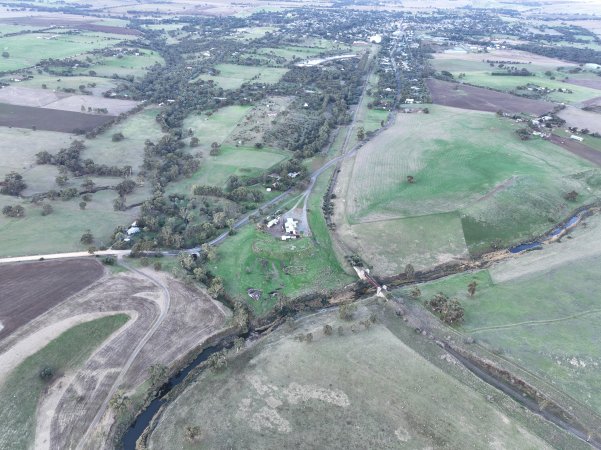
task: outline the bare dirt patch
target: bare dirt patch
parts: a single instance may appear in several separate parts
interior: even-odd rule
[[[549,102],[524,98],[505,93],[477,87],[449,82],[433,79],[428,79],[427,84],[432,97],[433,103],[438,104],[465,109],[493,112],[500,111],[511,113],[528,113],[537,115],[541,115],[553,109],[554,104]]]
[[[67,260],[4,265],[0,265],[0,278],[3,293],[0,299],[0,320],[4,326],[0,333],[0,339],[4,338],[26,323],[40,315],[100,278],[105,270],[97,261],[90,259]]]
[[[569,78],[565,81],[568,83],[580,86],[592,88],[601,90],[601,77],[598,77],[598,79],[579,79]]]
[[[601,152],[595,150],[581,143],[571,139],[562,137],[552,134],[549,140],[555,144],[582,158],[583,158],[601,167]]]
[[[0,103],[0,126],[27,128],[35,127],[40,130],[54,131],[71,133],[79,130],[88,131],[104,124],[112,120],[113,116],[86,114],[68,111],[61,111],[53,109],[14,105]]]
[[[596,132],[601,133],[601,114],[595,112],[587,111],[571,106],[567,106],[566,108],[559,112],[558,116],[566,121],[567,126],[580,128],[583,129],[589,129],[590,132]]]

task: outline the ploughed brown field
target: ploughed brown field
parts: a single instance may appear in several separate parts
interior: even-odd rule
[[[601,77],[598,78],[600,79],[574,79],[570,78],[566,80],[567,83],[590,88],[594,89],[598,89],[601,90]]]
[[[0,103],[0,126],[5,126],[23,128],[35,128],[41,130],[72,133],[78,131],[89,131],[112,120],[114,116],[86,114],[76,112],[16,105],[6,104]]]
[[[428,79],[427,84],[430,91],[433,103],[458,108],[483,111],[496,112],[500,110],[507,113],[528,113],[537,115],[541,115],[552,110],[555,104],[546,101],[529,99],[487,89],[468,85],[454,83],[435,79]]]
[[[97,280],[104,274],[103,266],[93,259],[74,259],[69,260],[37,262],[0,265],[0,283],[2,291],[0,298],[0,321],[4,328],[0,330],[0,339],[4,338],[21,326],[40,315]]]
[[[574,154],[595,164],[601,167],[601,152],[600,152],[572,139],[567,138],[558,136],[552,133],[549,140],[555,144],[558,145]]]

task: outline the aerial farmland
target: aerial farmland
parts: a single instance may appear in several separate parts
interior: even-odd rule
[[[590,0],[547,2],[390,1],[232,2],[226,0],[123,3],[119,1],[22,3],[10,0],[0,7],[0,429],[0,449],[315,449],[424,448],[601,449],[600,353],[597,347],[601,298],[598,293],[601,217],[601,10]]]

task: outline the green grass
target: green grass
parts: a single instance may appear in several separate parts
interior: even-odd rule
[[[220,71],[219,75],[213,76],[206,74],[201,75],[198,79],[208,80],[212,80],[223,89],[236,89],[246,82],[272,84],[277,83],[288,70],[283,68],[249,66],[230,64],[220,64],[214,67]]]
[[[128,317],[125,313],[98,319],[75,326],[62,334],[37,352],[26,359],[10,373],[0,388],[0,400],[2,404],[0,411],[0,447],[8,449],[26,449],[32,446],[35,433],[36,411],[38,403],[46,388],[46,384],[39,376],[40,370],[46,367],[52,368],[57,377],[76,369],[83,364],[96,348],[116,330],[127,322]]]
[[[223,145],[219,156],[210,156],[208,152],[204,152],[199,170],[190,177],[170,184],[167,189],[168,193],[177,192],[189,193],[193,185],[212,185],[224,187],[229,177],[233,175],[241,177],[252,177],[260,175],[270,168],[288,157],[287,152],[265,148],[259,150],[253,147],[237,147],[229,145]]]
[[[545,232],[555,222],[563,220],[570,211],[581,204],[594,200],[601,194],[597,170],[587,162],[544,140],[520,141],[515,134],[516,124],[491,114],[434,106],[431,114],[415,114],[399,116],[395,125],[369,142],[357,155],[346,202],[348,219],[351,224],[458,211],[461,213],[466,241],[472,254],[488,249],[491,242],[497,239],[506,244]],[[578,202],[567,204],[561,196],[573,189],[582,194]],[[407,175],[415,176],[415,184],[409,184],[406,180]]]
[[[76,69],[74,73],[87,74],[93,69],[99,77],[111,77],[116,74],[122,77],[132,75],[139,78],[145,75],[149,67],[157,63],[164,64],[163,58],[154,51],[139,49],[139,56],[133,55],[125,55],[120,58],[115,56],[94,58],[95,60],[90,67]]]
[[[222,144],[232,132],[236,129],[236,125],[243,119],[245,115],[251,111],[252,107],[248,106],[243,106],[233,105],[221,108],[209,116],[201,113],[193,113],[187,116],[183,124],[183,130],[187,131],[192,128],[195,137],[199,138],[199,146],[190,150],[194,152],[199,150],[208,152],[213,142]]]
[[[116,125],[94,138],[85,140],[86,148],[82,154],[82,159],[90,158],[99,164],[115,165],[120,166],[131,165],[136,173],[143,161],[145,141],[148,139],[156,143],[164,134],[156,120],[156,116],[160,112],[160,108],[148,108],[129,117],[124,121]],[[112,134],[122,132],[126,139],[116,142],[112,142]]]
[[[79,91],[79,85],[85,85],[87,90],[91,90],[96,96],[117,86],[116,82],[105,78],[85,76],[65,76],[41,75],[36,73],[33,79],[22,81],[17,84],[21,87],[42,88],[45,84],[49,90],[76,89],[74,90]],[[88,86],[92,83],[96,85],[93,87]]]
[[[9,58],[0,58],[0,72],[11,71],[35,65],[42,59],[52,58],[59,59],[84,53],[94,49],[112,46],[122,41],[124,37],[118,38],[112,35],[97,33],[83,33],[75,35],[56,35],[49,33],[32,33],[0,38],[0,47],[11,54]]]
[[[0,248],[0,256],[5,257],[11,256],[45,254],[87,250],[88,246],[80,243],[80,237],[88,228],[94,234],[96,246],[109,245],[111,235],[117,225],[128,225],[137,217],[138,213],[136,209],[120,212],[113,210],[112,202],[117,196],[114,191],[101,191],[93,195],[93,199],[82,212],[79,207],[80,198],[76,198],[69,201],[63,201],[59,200],[50,202],[55,212],[47,216],[41,216],[41,206],[37,207],[28,202],[20,202],[13,197],[0,195],[0,208],[9,205],[21,204],[25,209],[25,218],[8,218],[0,215],[0,240],[2,244]]]
[[[380,275],[391,275],[403,272],[406,265],[411,264],[416,268],[425,268],[448,261],[453,257],[466,257],[468,254],[460,216],[457,212],[444,213],[356,224],[351,226],[352,234],[358,239],[349,242],[355,252],[362,256],[366,262],[373,266],[373,270]]]
[[[46,150],[52,153],[58,152],[60,148],[68,146],[73,136],[66,133],[39,130],[33,131],[30,129],[18,128],[0,127],[0,132],[2,139],[0,146],[0,178],[3,179],[6,174],[11,171],[16,171],[24,175],[27,184],[36,182],[33,178],[28,176],[28,172],[35,164],[36,159],[35,154],[43,150]]]
[[[514,404],[507,404],[502,397],[488,402],[481,383],[470,374],[450,364],[439,368],[413,350],[382,324],[375,325],[368,331],[350,332],[348,322],[342,322],[331,312],[298,322],[294,331],[285,326],[230,362],[223,372],[206,371],[166,407],[157,426],[150,435],[148,449],[153,450],[175,447],[184,449],[230,447],[273,449],[284,448],[339,448],[354,449],[377,448],[485,448],[491,446],[526,449],[545,448],[550,445],[532,431],[529,425],[540,433],[540,424],[532,424]],[[188,425],[200,426],[201,436],[199,443],[186,442],[182,429]],[[325,324],[345,327],[344,335],[324,336],[322,329]],[[311,343],[299,342],[293,336],[310,332],[315,337]],[[554,439],[545,433],[544,439]],[[435,353],[439,362],[442,355]]]
[[[438,292],[458,298],[465,307],[465,322],[459,329],[475,338],[478,343],[527,369],[601,414],[601,398],[593,394],[601,389],[601,379],[598,368],[601,358],[601,349],[595,344],[601,337],[601,303],[596,286],[601,270],[597,264],[600,251],[599,239],[601,221],[596,216],[586,229],[579,229],[575,234],[575,238],[564,243],[545,246],[543,250],[501,263],[490,270],[453,276],[420,286],[424,302]],[[467,285],[474,280],[478,283],[476,296],[468,297]]]
[[[248,302],[255,313],[260,316],[270,311],[277,300],[268,293],[276,291],[289,297],[297,296],[303,293],[327,289],[333,289],[353,280],[341,268],[331,247],[330,237],[321,212],[321,199],[329,181],[329,174],[324,173],[317,183],[309,201],[309,221],[313,236],[284,242],[264,232],[258,230],[252,225],[245,227],[218,247],[218,257],[217,262],[208,266],[211,271],[224,279],[226,291],[231,295]],[[249,298],[246,292],[250,287],[264,291],[261,299],[257,302]]]

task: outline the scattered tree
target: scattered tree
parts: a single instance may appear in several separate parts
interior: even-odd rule
[[[85,209],[87,205],[88,204],[84,201],[81,201],[79,204],[79,206],[81,210],[85,210]]]
[[[325,326],[324,324],[323,330],[324,334],[328,336],[332,335],[333,331],[331,325],[327,324]]]
[[[365,138],[365,131],[363,127],[360,127],[357,132],[357,138],[359,141],[363,141]]]
[[[572,202],[576,201],[579,195],[577,191],[572,190],[564,195],[564,199]]]
[[[7,174],[4,179],[4,185],[0,189],[0,193],[7,195],[18,196],[27,186],[23,179],[22,175],[14,171]]]
[[[413,176],[409,175],[407,177],[407,182],[410,184],[414,184],[415,182],[415,180]]]
[[[472,281],[472,282],[468,284],[468,291],[469,295],[473,297],[475,295],[477,286],[477,282],[476,281]]]
[[[12,206],[8,205],[4,207],[3,206],[2,212],[5,216],[13,218],[20,218],[25,216],[25,209],[20,205]]]
[[[357,309],[357,305],[355,304],[344,304],[340,306],[339,311],[339,316],[342,320],[349,321],[353,320],[354,314],[355,313]]]
[[[89,245],[93,243],[94,237],[90,230],[87,230],[87,231],[83,233],[80,239],[80,241],[82,244]]]
[[[42,212],[41,214],[42,216],[46,216],[52,213],[53,212],[53,208],[52,205],[48,204],[43,204],[42,208]]]
[[[122,141],[125,137],[122,132],[117,132],[112,135],[112,140],[113,142],[117,142]]]
[[[413,280],[415,276],[415,271],[414,267],[410,264],[407,264],[405,268],[405,273],[408,280]]]

